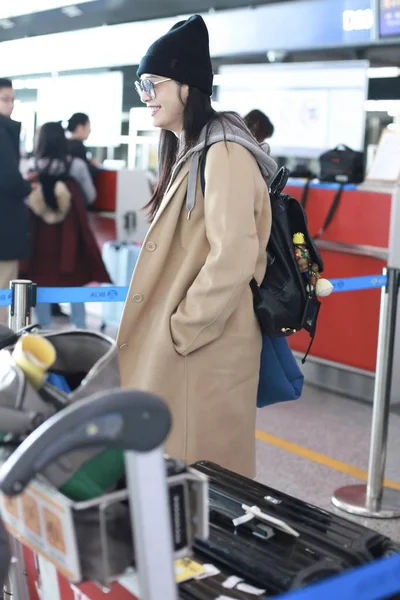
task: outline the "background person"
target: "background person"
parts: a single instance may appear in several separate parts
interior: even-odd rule
[[[251,132],[257,140],[261,144],[266,140],[272,137],[274,131],[274,127],[268,116],[264,113],[258,109],[254,109],[247,114],[244,118],[244,121]]]
[[[34,188],[27,201],[31,210],[32,224],[31,257],[21,267],[22,274],[42,287],[81,287],[92,282],[107,283],[111,282],[102,260],[99,249],[89,225],[82,190],[89,193],[93,185],[85,162],[78,158],[73,158],[69,155],[64,131],[60,123],[48,122],[41,127],[35,151],[34,168],[36,179],[32,184]],[[87,324],[84,303],[73,303],[71,307],[72,320],[77,328],[85,328]],[[51,323],[51,312],[49,304],[38,304],[35,310],[40,325],[44,328],[49,328]]]
[[[68,140],[68,151],[71,156],[84,160],[87,164],[94,183],[95,181],[100,164],[94,157],[88,157],[88,151],[84,144],[91,132],[91,123],[88,115],[84,113],[74,113],[69,120],[67,130],[70,134]]]
[[[1,211],[0,226],[0,289],[8,288],[10,281],[18,278],[18,261],[27,257],[29,248],[28,231],[28,211],[24,201],[31,191],[31,185],[22,176],[19,169],[19,140],[21,124],[11,119],[15,97],[11,81],[7,79],[0,79],[0,207]],[[8,323],[8,307],[0,307],[0,322]]]

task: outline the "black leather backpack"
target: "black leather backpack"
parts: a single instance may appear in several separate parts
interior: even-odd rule
[[[304,328],[311,335],[311,342],[303,361],[305,361],[313,343],[320,304],[314,289],[307,290],[307,282],[299,270],[292,238],[295,233],[302,232],[310,255],[310,270],[313,263],[317,264],[320,274],[323,270],[323,261],[315,244],[308,231],[306,215],[300,203],[295,198],[282,193],[291,172],[283,166],[275,176],[270,186],[270,196],[272,215],[272,225],[270,237],[266,250],[267,256],[267,267],[265,277],[259,287],[254,277],[250,283],[253,294],[255,311],[263,334],[272,337],[287,337]],[[207,148],[200,157],[200,178],[203,195],[205,191],[205,168]]]
[[[290,172],[284,166],[278,172],[270,186],[270,194],[272,214],[272,227],[267,249],[267,266],[265,278],[259,287],[254,279],[250,283],[254,298],[254,308],[264,334],[273,337],[288,336],[304,328],[311,336],[310,349],[315,333],[320,304],[314,289],[308,290],[306,282],[298,267],[293,244],[293,235],[298,232],[302,232],[305,237],[305,242],[310,254],[310,263],[318,264],[319,272],[323,271],[323,262],[318,250],[308,231],[307,221],[303,208],[296,199],[283,193]]]

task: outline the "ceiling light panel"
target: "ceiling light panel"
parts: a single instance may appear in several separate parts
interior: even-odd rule
[[[19,16],[33,14],[41,12],[63,8],[74,5],[81,5],[96,1],[98,0],[77,0],[75,1],[67,0],[1,0],[0,5],[0,20],[13,18]]]
[[[11,29],[15,26],[15,24],[12,20],[8,19],[0,19],[0,26],[1,28],[6,30]]]
[[[77,6],[76,5],[72,5],[72,6],[65,7],[60,10],[67,16],[71,18],[74,18],[82,15],[83,11]]]

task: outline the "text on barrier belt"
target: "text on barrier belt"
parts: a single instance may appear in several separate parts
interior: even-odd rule
[[[98,287],[63,287],[53,288],[41,287],[37,288],[37,303],[84,303],[95,302],[99,303],[110,302],[125,302],[128,291],[128,287],[119,287],[105,285]],[[379,288],[384,287],[387,282],[387,276],[379,274],[330,280],[334,287],[334,292],[346,292]],[[9,306],[11,303],[11,290],[7,289],[0,289],[0,306]]]

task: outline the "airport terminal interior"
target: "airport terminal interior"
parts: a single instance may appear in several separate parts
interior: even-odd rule
[[[400,320],[397,313],[400,279],[400,0],[0,0],[0,529],[0,599],[11,600],[249,600],[255,598],[375,600],[400,597]],[[360,550],[365,529],[341,534],[333,514],[378,533],[376,545]],[[193,471],[188,466],[207,459],[235,472],[230,476],[203,465]],[[292,510],[289,497],[301,500]]]

